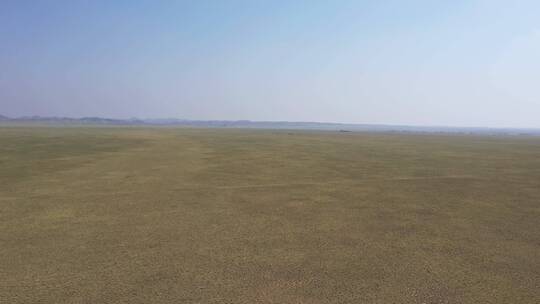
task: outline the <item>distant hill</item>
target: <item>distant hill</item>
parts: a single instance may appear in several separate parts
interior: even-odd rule
[[[313,130],[318,130],[342,132],[398,132],[421,133],[444,133],[467,134],[506,135],[533,135],[540,136],[540,129],[499,128],[428,126],[388,125],[331,123],[311,122],[269,121],[258,121],[240,120],[236,121],[220,120],[189,120],[172,118],[154,119],[140,119],[136,118],[126,119],[116,119],[97,117],[84,117],[80,118],[29,116],[14,118],[10,118],[6,116],[0,115],[0,121],[4,124],[8,123],[19,124],[71,125],[135,125],[158,126],[176,126],[210,128],[243,128],[266,129]]]
[[[144,121],[135,119],[126,120],[120,119],[115,119],[96,117],[84,117],[80,118],[60,117],[53,117],[31,116],[26,116],[15,118],[9,118],[5,116],[0,115],[0,121],[7,122],[19,123],[42,124],[77,124],[100,125],[123,125],[142,124],[146,123]]]

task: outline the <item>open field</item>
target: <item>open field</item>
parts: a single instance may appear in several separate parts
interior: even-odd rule
[[[68,128],[0,127],[0,303],[540,303],[540,137],[498,137],[247,130],[153,128]]]

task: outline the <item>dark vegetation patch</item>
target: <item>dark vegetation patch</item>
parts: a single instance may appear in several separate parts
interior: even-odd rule
[[[82,163],[90,161],[100,153],[113,152],[140,146],[146,141],[142,138],[135,138],[123,137],[121,133],[115,132],[108,129],[56,128],[9,128],[0,128],[0,171],[0,185],[6,186],[12,183],[43,174],[82,165]]]

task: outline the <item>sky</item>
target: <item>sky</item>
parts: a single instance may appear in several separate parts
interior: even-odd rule
[[[442,126],[525,127],[540,128],[540,1],[456,0],[296,1],[134,1],[48,1],[2,0],[0,4],[0,114],[13,117],[34,115],[79,117],[96,116],[115,118],[168,118],[228,120],[301,121]]]

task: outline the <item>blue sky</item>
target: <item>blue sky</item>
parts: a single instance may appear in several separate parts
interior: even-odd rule
[[[30,115],[132,117],[155,118],[282,120],[425,125],[515,127],[540,127],[540,1],[457,1],[117,1],[0,1],[0,114],[11,116]]]

